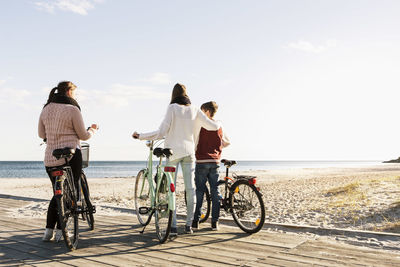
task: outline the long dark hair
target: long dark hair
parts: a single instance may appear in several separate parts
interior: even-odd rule
[[[183,105],[187,105],[191,104],[190,100],[187,94],[186,88],[183,84],[177,83],[174,87],[172,93],[170,104],[177,103]]]
[[[56,94],[56,90],[57,90],[57,94],[65,96],[67,92],[67,91],[75,89],[77,86],[71,82],[69,81],[62,81],[55,87],[50,91],[49,96],[47,102],[44,106],[45,106],[52,102]]]
[[[174,87],[172,92],[171,101],[172,104],[173,100],[177,98],[178,97],[188,97],[187,95],[186,88],[183,84],[177,83]]]

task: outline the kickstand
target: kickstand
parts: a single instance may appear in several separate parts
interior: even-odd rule
[[[146,225],[144,225],[143,229],[138,233],[143,234],[145,229],[149,223],[151,219],[152,215],[153,217],[154,211],[153,209],[150,214],[147,223],[146,221]]]
[[[147,225],[145,225],[141,231],[138,233],[143,234],[145,229]]]

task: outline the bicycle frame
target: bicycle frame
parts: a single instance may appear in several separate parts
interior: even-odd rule
[[[66,178],[68,181],[68,186],[70,190],[74,195],[75,199],[78,201],[82,199],[84,192],[83,193],[83,188],[81,184],[81,178],[79,177],[78,181],[78,185],[75,184],[75,180],[73,176],[72,168],[71,167],[68,163],[67,159],[64,160],[66,160],[66,164],[61,166],[55,167],[51,170],[51,174],[54,178],[55,176],[54,189],[54,194],[56,197],[60,197],[63,193],[61,189],[61,185]],[[80,214],[81,213],[85,210],[80,210]],[[74,207],[77,208],[77,206]],[[83,169],[82,172],[83,174]]]
[[[169,165],[163,166],[162,161],[163,157],[160,157],[160,160],[156,170],[156,177],[157,181],[161,181],[162,175],[166,175],[167,181],[170,186],[169,194],[172,194],[172,197],[169,198],[169,209],[174,211],[176,207],[175,198],[175,186],[173,180],[172,174],[174,174],[175,170],[174,166]],[[161,183],[157,183],[155,188],[153,176],[153,157],[154,141],[149,141],[149,154],[147,166],[144,173],[145,177],[147,177],[149,184],[150,189],[151,205],[151,212],[153,213],[155,209],[156,205],[156,198],[155,194],[161,185]],[[141,193],[143,192],[143,188],[144,184],[143,184],[141,189]],[[168,171],[165,171],[166,167]],[[169,169],[173,167],[174,169]],[[149,216],[150,221],[151,216]]]
[[[229,166],[228,168],[227,166],[225,175],[224,180],[220,180],[219,185],[224,184],[224,194],[221,203],[222,204],[221,207],[227,212],[231,212],[229,205],[230,202],[229,199],[230,194],[229,193],[231,186],[232,181],[233,183],[233,179],[229,177]]]
[[[232,186],[238,179],[234,177],[229,177],[229,168],[231,167],[226,167],[226,171],[225,176],[223,182],[225,189],[224,195],[222,201],[222,206],[226,212],[232,212],[232,208],[230,204],[231,203],[230,198],[231,195],[229,194],[232,189],[231,188]],[[247,181],[249,181],[249,184],[254,185],[256,182],[255,178],[253,178]]]
[[[226,212],[231,214],[237,226],[245,232],[250,234],[255,233],[261,230],[265,221],[265,206],[260,188],[255,186],[256,182],[256,176],[242,175],[236,175],[234,172],[230,178],[229,173],[229,168],[237,162],[223,159],[221,162],[226,166],[225,178],[218,181],[218,186],[224,185],[224,190],[220,205]],[[208,200],[205,219],[201,222],[203,222],[208,218],[210,211],[210,200]],[[206,192],[210,191],[208,188]]]

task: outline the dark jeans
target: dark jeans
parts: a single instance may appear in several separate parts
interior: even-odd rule
[[[57,223],[57,229],[61,229],[61,227],[59,223],[58,222],[58,212],[56,198],[55,199],[54,195],[49,204],[47,216],[46,228],[49,228],[54,229]],[[74,156],[72,158],[69,162],[70,165],[73,173],[74,179],[75,184],[78,185],[78,183],[82,170],[82,157],[81,150],[76,148]],[[50,179],[54,190],[55,177],[52,177],[49,171],[50,169],[55,167],[46,167],[46,171]]]
[[[210,186],[210,190],[212,202],[212,221],[214,222],[218,221],[219,217],[220,209],[220,195],[218,185],[219,172],[218,174],[219,166],[217,163],[197,163],[195,169],[195,174],[196,196],[197,200],[195,212],[194,217],[194,221],[199,221],[200,216],[200,212],[202,205],[204,194],[206,190],[206,182],[208,182]]]

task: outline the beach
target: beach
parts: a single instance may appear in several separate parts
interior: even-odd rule
[[[236,174],[257,175],[257,185],[264,196],[266,212],[266,223],[308,226],[332,229],[343,229],[392,233],[400,233],[400,164],[386,164],[388,165],[353,167],[311,168],[276,170],[242,171]],[[90,178],[89,181],[91,197],[97,208],[96,216],[132,213],[134,206],[133,192],[134,188],[134,176],[124,178]],[[17,218],[46,217],[48,201],[53,194],[49,178],[2,178],[1,194],[34,198],[38,200],[22,208],[9,210],[10,216]],[[185,213],[183,194],[184,188],[182,178],[178,176],[177,193],[178,213]],[[385,247],[385,240],[377,241],[377,246]],[[400,249],[400,245],[387,240],[392,248],[396,246]]]

